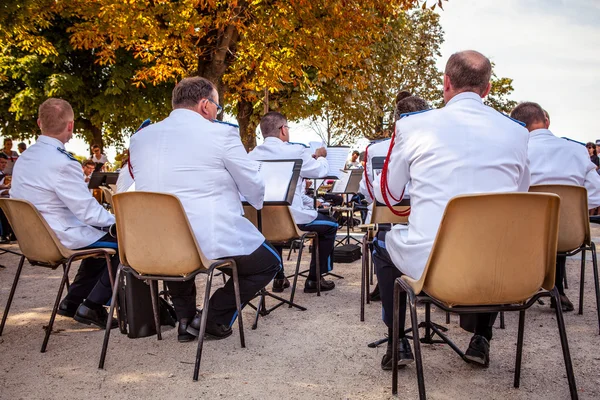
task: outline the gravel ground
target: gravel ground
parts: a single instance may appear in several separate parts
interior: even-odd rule
[[[162,342],[153,337],[132,340],[114,330],[104,370],[96,369],[104,332],[80,324],[70,319],[58,315],[46,354],[39,353],[43,335],[42,327],[47,323],[61,274],[26,264],[0,344],[0,399],[113,398],[141,399],[154,398],[337,399],[391,399],[391,373],[381,370],[379,364],[385,348],[371,349],[366,344],[385,335],[387,331],[381,321],[380,303],[367,305],[365,322],[359,321],[360,260],[350,264],[337,264],[335,271],[346,279],[336,280],[336,289],[319,297],[298,291],[296,301],[309,309],[304,312],[283,307],[261,319],[257,331],[250,330],[253,313],[249,307],[243,313],[246,326],[246,349],[240,348],[236,324],[233,336],[223,341],[205,341],[200,380],[192,382],[196,343],[177,343],[175,329],[164,330]],[[569,394],[555,317],[549,306],[535,305],[527,314],[521,388],[512,388],[518,313],[506,314],[506,330],[496,329],[491,349],[491,366],[483,371],[465,363],[448,347],[441,345],[422,345],[427,393],[430,399],[567,399]],[[591,261],[587,262],[584,314],[568,313],[565,317],[580,399],[596,399],[600,397],[600,344],[592,279]],[[0,257],[5,269],[0,268],[0,307],[4,308],[18,261],[18,256],[6,254]],[[418,399],[414,364],[400,371],[399,398]],[[579,297],[579,258],[573,257],[567,263],[570,288],[566,293],[576,305]],[[449,326],[449,334],[462,349],[467,347],[470,335],[458,328],[458,317],[454,315]],[[435,311],[432,319],[442,324],[445,320],[443,312]],[[288,271],[292,270],[293,259],[285,264]],[[593,228],[593,236],[600,236],[600,228]],[[199,304],[203,285],[198,281]]]

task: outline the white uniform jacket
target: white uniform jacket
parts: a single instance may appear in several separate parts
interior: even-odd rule
[[[317,218],[317,211],[314,209],[304,209],[302,199],[303,187],[302,178],[318,178],[326,176],[329,168],[326,158],[322,157],[314,160],[310,149],[301,144],[295,144],[284,142],[278,138],[274,137],[267,137],[262,144],[253,149],[248,155],[254,160],[278,160],[299,159],[303,160],[300,176],[297,183],[291,210],[296,224],[307,224],[313,221]]]
[[[128,163],[124,163],[119,172],[118,178],[116,184],[116,193],[120,193],[132,191],[135,191],[135,183],[130,173]]]
[[[538,129],[530,132],[528,153],[531,176],[531,185],[546,184],[559,184],[585,186],[588,194],[588,205],[590,209],[600,206],[600,176],[596,171],[596,166],[591,161],[586,147],[555,136],[548,129]]]
[[[373,185],[374,180],[378,179],[378,175],[373,172],[372,163],[373,157],[386,157],[388,153],[390,143],[390,139],[383,140],[372,143],[367,147],[367,158],[362,178],[359,185],[359,192],[364,195],[368,203],[370,204],[374,201],[369,192],[369,188],[367,186],[367,182],[365,178],[365,174],[368,174],[369,183]],[[371,193],[373,193],[373,189],[371,186]]]
[[[243,195],[247,201],[257,209],[262,208],[264,193],[264,182],[258,171],[258,164],[249,159],[240,139],[238,129],[228,124],[209,121],[196,112],[185,109],[176,109],[163,121],[144,127],[144,134],[131,136],[129,152],[137,191],[148,191],[169,193],[178,197],[182,203],[199,245],[206,256],[211,259],[252,254],[264,241],[264,237],[244,215],[239,193]]]
[[[489,107],[484,105],[479,95],[471,92],[458,94],[443,108],[406,116],[396,123],[396,141],[392,150],[388,173],[388,188],[395,197],[399,197],[407,182],[411,182],[411,212],[408,226],[397,225],[387,234],[385,245],[395,266],[414,279],[420,279],[428,259],[446,204],[451,198],[458,195],[492,192],[528,192],[530,176],[527,164],[527,147],[529,135],[524,127]],[[378,201],[383,202],[379,178],[374,184],[375,194]]]
[[[84,180],[81,164],[66,151],[62,142],[49,136],[40,135],[35,144],[31,146],[19,158],[14,168],[12,184],[10,194],[11,198],[27,200],[35,206],[55,233],[62,244],[69,249],[77,249],[88,246],[97,241],[106,233],[93,227],[107,227],[115,223],[114,216],[104,209],[91,194]]]

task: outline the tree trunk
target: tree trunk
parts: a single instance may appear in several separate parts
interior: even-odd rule
[[[101,147],[100,148],[103,154],[104,146],[101,129],[95,126],[90,124],[91,125],[90,129],[92,134],[92,143],[90,144],[96,144]]]
[[[239,128],[241,140],[245,147],[248,152],[256,146],[256,136],[255,132],[257,125],[252,119],[253,109],[253,103],[249,101],[245,100],[241,100],[238,104],[238,109],[237,118],[240,128]]]

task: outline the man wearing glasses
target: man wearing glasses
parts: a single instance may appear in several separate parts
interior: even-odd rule
[[[281,261],[276,252],[249,220],[244,217],[240,194],[253,206],[258,209],[262,208],[264,193],[264,183],[259,171],[259,165],[250,159],[241,142],[238,130],[235,125],[220,122],[215,119],[221,108],[218,104],[218,93],[212,82],[200,77],[182,79],[173,90],[172,102],[173,110],[165,120],[143,127],[143,134],[132,135],[129,151],[129,161],[137,190],[170,193],[180,198],[200,248],[208,259],[234,258],[238,268],[241,303],[245,304],[255,296],[257,292],[270,282],[280,268]],[[192,281],[167,283],[179,322],[177,339],[181,342],[192,341],[199,333],[201,313],[196,313],[196,283]],[[207,319],[206,334],[216,339],[224,339],[233,333],[231,327],[237,315],[233,284],[230,278],[224,287],[217,289],[210,299]],[[198,156],[198,149],[202,149],[202,154]]]
[[[308,209],[304,208],[302,198],[303,188],[302,179],[307,178],[320,178],[327,175],[329,167],[326,157],[327,153],[325,148],[319,148],[313,155],[305,145],[289,143],[289,129],[286,117],[277,112],[270,112],[261,117],[260,128],[264,139],[264,143],[252,150],[248,155],[255,160],[302,159],[301,173],[297,183],[291,210],[295,221],[299,228],[304,231],[312,231],[318,233],[319,259],[321,272],[325,273],[333,269],[333,251],[338,225],[336,221],[329,217],[319,213],[313,208]],[[312,256],[309,273],[304,289],[305,293],[317,293],[317,279],[320,279],[321,292],[331,290],[335,287],[335,283],[316,276],[316,259],[315,252],[312,252]],[[285,276],[282,268],[275,278],[273,284],[273,292],[281,292],[290,285]],[[281,256],[282,248],[277,248]]]

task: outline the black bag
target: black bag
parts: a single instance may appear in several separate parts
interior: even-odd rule
[[[151,336],[156,334],[150,290],[149,286],[146,282],[134,277],[131,272],[123,271],[120,278],[118,301],[122,318],[120,329],[122,334],[127,334],[129,338],[138,338]],[[159,296],[159,314],[161,325],[170,325],[174,327],[177,319],[173,307],[163,298]]]
[[[334,254],[333,259],[335,263],[350,263],[355,261],[361,258],[361,249],[358,245],[350,244],[339,246],[334,248]]]

